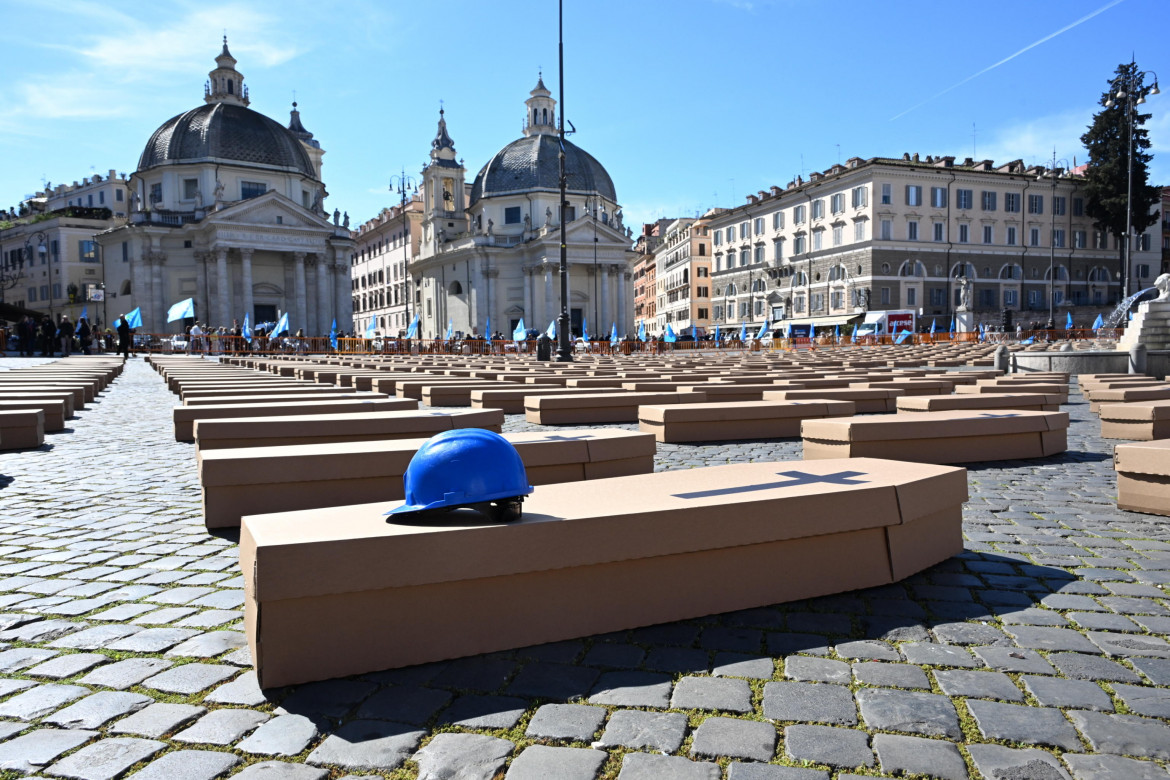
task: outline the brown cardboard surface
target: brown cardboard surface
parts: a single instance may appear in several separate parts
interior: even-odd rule
[[[1102,403],[1099,409],[1099,414],[1103,423],[1107,420],[1151,422],[1157,420],[1170,420],[1170,399],[1159,400],[1139,401],[1127,403]]]
[[[1119,472],[1117,478],[1118,500],[1117,504],[1119,509],[1163,516],[1170,516],[1170,476],[1133,472]]]
[[[66,419],[72,418],[74,414],[74,398],[72,393],[67,391],[43,391],[11,392],[0,390],[0,401],[34,401],[41,400],[62,402]]]
[[[1036,411],[1059,411],[1061,397],[1040,394],[1006,392],[1001,394],[972,394],[929,396],[905,396],[897,399],[896,405],[899,413],[981,409],[1012,409]]]
[[[43,416],[42,422],[44,431],[55,431],[62,430],[65,426],[65,403],[60,400],[6,400],[0,397],[0,412],[30,410],[38,410],[42,412]]]
[[[1170,440],[1163,439],[1153,441],[1118,444],[1114,450],[1115,469],[1119,473],[1143,474],[1165,476],[1170,476]]]
[[[39,409],[29,410],[0,411],[0,450],[9,450],[40,447],[44,442],[44,412]]]
[[[269,405],[289,402],[303,404],[321,401],[330,401],[360,399],[365,400],[386,400],[390,397],[383,394],[348,392],[335,389],[320,392],[294,395],[246,395],[236,396],[228,395],[186,399],[182,404],[188,407],[259,404],[260,405]]]
[[[1103,420],[1101,422],[1101,437],[1107,439],[1115,439],[1137,441],[1149,441],[1170,438],[1170,420],[1147,421],[1125,420]]]
[[[0,391],[5,393],[16,392],[22,393],[47,391],[54,392],[69,392],[72,396],[75,409],[84,409],[86,403],[92,402],[95,398],[92,386],[63,383],[45,382],[30,380],[0,380]]]
[[[1020,433],[1004,433],[997,435],[867,441],[839,441],[803,438],[803,457],[808,460],[868,457],[882,457],[910,462],[944,464],[960,464],[999,460],[1037,458],[1059,453],[1064,449],[1062,431],[1033,431]]]
[[[743,421],[781,419],[803,419],[811,417],[842,416],[852,416],[856,406],[854,402],[822,399],[809,399],[805,400],[722,402],[714,402],[693,404],[639,405],[639,421],[660,423],[722,421]]]
[[[525,412],[527,421],[538,424],[561,424],[615,422],[637,422],[639,404],[701,403],[707,401],[704,393],[622,393],[569,395],[567,394],[530,396],[525,399]]]
[[[204,420],[266,416],[270,417],[303,414],[321,414],[388,411],[411,409],[409,405],[416,402],[400,399],[369,400],[359,399],[324,400],[307,403],[286,402],[268,405],[257,404],[219,405],[183,407],[174,407],[173,415],[177,441],[194,441],[194,425],[196,421]]]
[[[924,515],[909,523],[887,526],[885,530],[889,551],[892,576],[895,581],[903,579],[936,563],[962,553],[964,549],[962,533],[962,507],[945,507],[931,514]]]
[[[803,437],[812,439],[849,442],[989,436],[1008,433],[1019,433],[1066,429],[1068,425],[1068,414],[1061,412],[1035,412],[1016,410],[1001,412],[986,412],[982,410],[956,410],[933,412],[907,412],[892,416],[838,417],[808,420],[803,425]]]
[[[901,389],[889,389],[827,388],[818,390],[798,390],[766,391],[763,395],[763,400],[846,400],[854,402],[858,414],[894,412],[896,399],[904,394]]]

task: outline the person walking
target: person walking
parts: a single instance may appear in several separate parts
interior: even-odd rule
[[[68,357],[71,355],[71,350],[75,329],[73,324],[67,315],[62,315],[60,319],[57,331],[61,346],[62,357]]]
[[[119,349],[122,353],[124,360],[128,360],[131,343],[131,330],[124,315],[120,315],[115,324],[119,342]]]
[[[40,332],[42,351],[41,357],[56,357],[56,339],[57,329],[50,317],[46,317],[41,320]]]
[[[31,316],[26,315],[18,325],[18,333],[22,357],[34,357],[35,344],[37,333],[36,323]]]
[[[76,332],[83,355],[90,355],[90,348],[93,332],[86,317],[80,317],[76,327]]]

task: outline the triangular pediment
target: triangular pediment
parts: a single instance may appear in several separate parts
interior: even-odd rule
[[[302,228],[314,230],[326,229],[331,230],[335,227],[326,219],[307,210],[275,191],[270,190],[263,195],[246,200],[237,202],[209,215],[206,221],[215,224],[227,224],[261,226],[280,226],[284,228]]]
[[[579,242],[592,243],[595,233],[596,225],[596,233],[599,243],[619,245],[628,248],[633,244],[632,239],[626,236],[624,230],[618,230],[609,224],[587,218],[580,218],[569,223],[566,235],[567,243],[575,243]]]

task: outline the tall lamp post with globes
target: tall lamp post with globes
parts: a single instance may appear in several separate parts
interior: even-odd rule
[[[404,297],[405,309],[405,319],[407,330],[410,325],[410,303],[413,296],[413,285],[409,267],[410,231],[409,219],[406,208],[408,193],[412,193],[417,187],[417,182],[412,178],[406,175],[403,168],[398,176],[391,176],[390,183],[390,191],[399,193],[400,199],[400,215],[403,221],[403,230],[402,234],[404,265],[404,281],[406,288]]]
[[[1057,161],[1054,153],[1051,168],[1046,172],[1039,175],[1036,180],[1049,179],[1051,184],[1050,209],[1050,218],[1051,222],[1049,239],[1050,251],[1048,275],[1048,288],[1049,316],[1046,328],[1050,331],[1055,329],[1054,306],[1054,290],[1055,272],[1054,268],[1055,250],[1055,223],[1056,211],[1055,202],[1058,179],[1064,177],[1068,168],[1068,162],[1062,159]],[[1063,163],[1063,167],[1057,166]]]

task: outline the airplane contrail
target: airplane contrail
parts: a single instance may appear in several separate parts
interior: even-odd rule
[[[1089,20],[1124,1],[1125,0],[1110,0],[1112,1],[1060,29],[1032,43],[991,65],[938,92],[917,104],[892,117],[888,121],[894,121],[919,108],[929,102],[1006,63],[1026,52]]]

